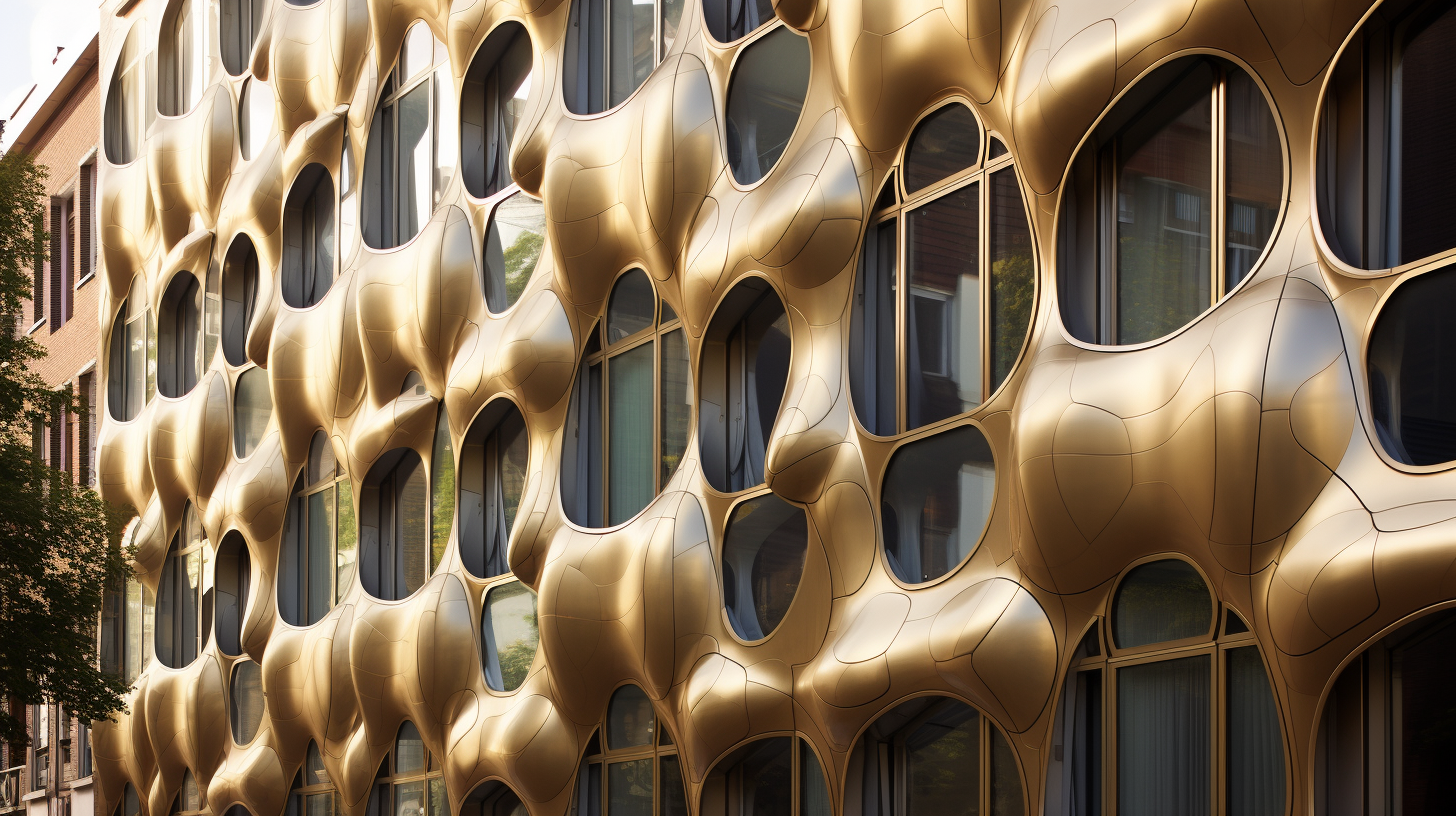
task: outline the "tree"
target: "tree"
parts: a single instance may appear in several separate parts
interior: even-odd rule
[[[117,585],[128,573],[126,558],[116,543],[121,516],[92,491],[76,484],[69,473],[46,465],[41,454],[38,432],[50,418],[68,411],[85,417],[85,401],[69,390],[52,390],[30,367],[45,356],[45,350],[17,327],[32,286],[31,271],[45,259],[48,237],[43,228],[46,171],[25,154],[12,150],[0,157],[0,696],[25,704],[56,703],[81,719],[108,719],[123,707],[124,680],[97,667],[96,628],[104,587]],[[14,713],[0,712],[0,738],[20,746],[28,743],[23,720]]]

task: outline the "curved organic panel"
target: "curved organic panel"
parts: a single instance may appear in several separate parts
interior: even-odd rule
[[[121,598],[130,712],[94,729],[98,812],[162,816],[180,796],[203,812],[560,816],[579,806],[745,816],[744,791],[801,816],[931,813],[970,803],[989,814],[1327,812],[1331,796],[1369,802],[1398,787],[1414,813],[1437,766],[1359,736],[1394,695],[1435,712],[1450,621],[1422,614],[1456,600],[1456,415],[1450,221],[1438,196],[1453,165],[1433,128],[1456,97],[1446,64],[1456,19],[1447,0],[1278,3],[822,0],[226,0],[217,11],[176,0],[106,0],[100,11],[102,115],[99,483],[106,498],[136,506],[134,579]],[[177,26],[215,13],[222,42],[199,63]],[[1328,774],[1329,756],[1365,772]]]

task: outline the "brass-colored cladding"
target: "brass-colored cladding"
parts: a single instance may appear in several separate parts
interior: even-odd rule
[[[101,170],[104,339],[137,274],[154,307],[172,274],[218,269],[237,235],[249,235],[259,255],[259,301],[245,350],[268,373],[275,411],[258,449],[240,462],[230,446],[236,368],[219,354],[185,397],[156,398],[130,423],[103,416],[98,464],[103,495],[138,507],[137,571],[153,591],[187,502],[196,505],[211,543],[238,529],[250,546],[253,582],[240,642],[262,667],[267,713],[248,746],[230,742],[226,695],[233,662],[211,642],[185,669],[149,664],[119,721],[94,730],[98,812],[112,813],[130,781],[150,816],[166,813],[190,768],[213,815],[239,803],[258,816],[281,814],[286,791],[314,739],[348,813],[362,816],[375,772],[407,718],[439,757],[455,808],[482,781],[503,780],[538,814],[565,814],[581,755],[617,684],[639,683],[678,740],[690,801],[717,759],[752,736],[797,731],[824,759],[834,808],[841,809],[847,753],[868,722],[912,694],[947,693],[975,705],[1012,738],[1030,813],[1040,813],[1056,697],[1072,651],[1093,619],[1106,614],[1113,580],[1138,558],[1177,552],[1209,575],[1215,597],[1249,622],[1272,680],[1287,748],[1291,812],[1309,813],[1314,741],[1321,701],[1347,658],[1401,620],[1455,597],[1456,472],[1393,467],[1372,441],[1363,354],[1379,302],[1419,266],[1363,274],[1332,259],[1312,207],[1316,115],[1328,67],[1371,3],[1205,0],[1114,2],[782,0],[777,21],[809,39],[813,69],[800,122],[776,167],[757,185],[738,185],[725,164],[724,101],[736,56],[764,32],[721,45],[702,28],[700,3],[689,0],[673,47],[637,92],[604,115],[570,115],[559,92],[570,0],[322,0],[308,6],[253,0],[264,14],[249,66],[255,90],[274,95],[274,129],[247,161],[236,146],[241,83],[211,57],[202,99],[187,115],[151,118],[134,162]],[[918,116],[950,98],[964,99],[1011,150],[1029,210],[1037,257],[1037,298],[1027,345],[1005,385],[979,410],[928,430],[973,422],[988,437],[997,465],[994,511],[972,556],[942,580],[909,588],[892,577],[878,540],[876,501],[890,453],[907,438],[872,438],[855,422],[847,378],[848,309],[864,223]],[[618,272],[642,267],[687,329],[692,361],[719,300],[746,276],[766,277],[786,303],[794,351],[766,459],[769,488],[808,509],[809,545],[799,592],[774,635],[752,645],[737,639],[723,613],[717,557],[734,496],[710,488],[698,462],[696,438],[661,494],[631,522],[606,531],[577,529],[563,517],[558,479],[572,376]],[[1058,318],[1056,222],[1066,169],[1085,134],[1132,83],[1158,65],[1191,51],[1218,54],[1248,69],[1269,95],[1283,139],[1286,200],[1271,244],[1247,281],[1179,332],[1140,347],[1093,347],[1070,338]],[[356,490],[382,454],[407,446],[428,462],[438,404],[446,408],[456,448],[485,404],[503,398],[520,407],[530,435],[529,471],[508,558],[515,575],[538,592],[541,646],[527,681],[509,695],[487,689],[479,664],[481,608],[488,582],[465,572],[453,540],[426,587],[400,602],[374,600],[355,583],[322,621],[303,629],[282,622],[274,588],[286,503],[315,431],[323,428]],[[375,251],[342,229],[333,287],[307,310],[282,303],[283,203],[299,171],[318,162],[340,188],[341,150],[351,150],[356,191],[377,93],[415,19],[445,42],[439,132],[456,132],[460,88],[474,53],[499,23],[517,20],[532,37],[534,81],[511,151],[516,184],[546,204],[546,252],[520,301],[499,316],[486,311],[480,257],[490,203],[467,195],[453,155],[432,218],[402,247]],[[129,32],[153,61],[167,0],[110,0],[102,6],[102,88]],[[427,394],[399,392],[408,372],[419,372]]]

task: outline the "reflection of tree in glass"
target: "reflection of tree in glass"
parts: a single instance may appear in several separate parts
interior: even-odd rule
[[[953,727],[934,721],[923,726],[910,736],[907,746],[907,797],[910,812],[944,814],[975,813],[979,802],[979,715],[968,711],[969,717]]]
[[[500,650],[498,657],[504,688],[509,689],[518,688],[525,680],[535,656],[539,639],[538,623],[533,610],[519,616],[527,628],[529,635],[514,641]]]
[[[505,280],[509,302],[514,303],[524,290],[540,256],[544,242],[544,234],[539,232],[524,230],[503,253],[505,268]]]
[[[1029,245],[1025,250],[993,262],[991,276],[994,336],[992,340],[991,357],[992,390],[999,386],[1010,372],[1022,348],[1030,321],[1034,297],[1034,264]]]

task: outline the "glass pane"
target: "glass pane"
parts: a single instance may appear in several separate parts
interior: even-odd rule
[[[1284,812],[1285,796],[1285,777],[1284,754],[1278,710],[1257,646],[1249,646],[1226,651],[1227,705],[1226,788],[1228,816],[1278,816]],[[1404,812],[1410,816],[1424,812],[1406,802]],[[1440,682],[1443,687],[1449,682],[1450,674],[1443,674]],[[1441,693],[1443,707],[1450,695]],[[1446,737],[1448,747],[1456,742]],[[1453,758],[1449,747],[1445,757]]]
[[[609,107],[619,104],[647,79],[654,67],[656,54],[654,25],[655,7],[653,0],[607,0],[609,9],[608,58]]]
[[[692,388],[688,346],[683,329],[678,329],[662,335],[660,377],[660,449],[659,472],[660,484],[665,485],[675,470],[686,450],[691,424]]]
[[[307,496],[308,541],[307,588],[307,623],[311,625],[322,619],[331,607],[333,599],[331,588],[335,515],[335,492],[332,487]]]
[[[411,79],[431,67],[434,49],[434,36],[429,27],[423,23],[415,23],[408,31],[400,54],[398,78],[401,83],[406,83]]]
[[[805,741],[800,740],[800,801],[799,816],[833,816],[829,793],[824,773],[817,756]]]
[[[607,314],[607,344],[614,344],[652,326],[655,318],[655,293],[645,271],[634,269],[621,276],[613,288]]]
[[[138,416],[145,403],[148,340],[146,334],[147,322],[144,315],[128,320],[125,327],[126,361],[126,374],[124,390],[124,404],[123,421],[128,421]]]
[[[653,760],[648,758],[622,762],[609,763],[607,769],[608,815],[613,816],[653,816]]]
[[[979,255],[979,183],[965,186],[909,213],[906,258],[908,273],[909,299],[905,306],[906,344],[907,431],[971,410],[981,403],[981,363]]]
[[[354,576],[357,547],[357,530],[351,484],[346,477],[337,484],[338,498],[337,544],[335,560],[336,580],[335,586],[338,597],[342,597],[349,589]]]
[[[907,193],[913,193],[976,164],[979,158],[980,140],[980,129],[972,111],[963,104],[953,103],[943,107],[926,117],[916,128],[907,146],[904,164],[904,180]]]
[[[519,191],[503,201],[493,213],[485,242],[484,258],[485,270],[485,289],[488,308],[494,313],[503,312],[517,301],[526,287],[543,251],[545,231],[545,212],[543,202]]]
[[[221,337],[222,317],[221,275],[215,267],[206,275],[203,335],[204,340],[201,364],[197,367],[199,372],[206,370],[213,359]]]
[[[726,609],[734,629],[740,637],[750,641],[763,639],[774,630],[787,612],[795,595],[802,574],[807,546],[807,520],[803,510],[770,494],[746,501],[735,508],[728,526],[723,547],[723,586]]]
[[[239,106],[245,119],[241,127],[241,141],[244,159],[250,159],[259,154],[273,135],[274,101],[271,88],[255,78],[250,78],[245,85],[243,98]]]
[[[513,691],[525,681],[535,657],[539,642],[535,593],[517,581],[490,590],[485,603],[488,659],[493,665],[487,667],[487,684],[497,691]]]
[[[896,322],[897,219],[889,219],[870,228],[865,235],[851,312],[849,368],[852,399],[860,422],[871,433],[885,437],[897,433],[896,376],[895,362]]]
[[[748,46],[739,57],[730,81],[726,107],[728,161],[739,184],[752,184],[767,175],[782,154],[797,124],[807,91],[810,69],[810,52],[807,39],[786,28],[779,28]]]
[[[661,14],[662,28],[661,33],[662,53],[665,57],[675,41],[684,8],[688,0],[661,0]]]
[[[427,816],[425,794],[426,782],[422,780],[417,782],[401,783],[393,785],[394,803],[394,816]]]
[[[426,767],[426,750],[421,736],[416,727],[410,722],[406,721],[399,730],[395,746],[395,774],[400,775],[425,772]]]
[[[734,753],[739,759],[726,770],[729,801],[738,806],[730,811],[734,816],[749,814],[753,816],[790,816],[794,800],[792,771],[793,741],[790,737],[776,737],[758,741]]]
[[[1117,202],[1116,339],[1119,344],[1139,343],[1162,337],[1186,324],[1210,305],[1209,239],[1212,174],[1212,67],[1203,62],[1148,110],[1130,124],[1118,139],[1116,153]]]
[[[659,758],[659,768],[658,787],[660,791],[658,816],[688,816],[689,812],[687,805],[682,774],[678,757],[675,754]]]
[[[431,572],[437,567],[443,558],[453,524],[455,504],[455,454],[450,431],[447,411],[442,404],[439,410],[432,452],[431,477],[431,508],[432,518],[431,541]]]
[[[910,584],[936,579],[963,563],[979,540],[993,506],[995,491],[995,469],[991,451],[982,433],[973,426],[964,426],[903,446],[892,458],[882,486],[882,523],[887,561],[898,578]]]
[[[269,381],[267,371],[254,367],[240,375],[235,386],[234,410],[234,447],[236,456],[241,459],[250,456],[262,438],[271,417],[272,407]]]
[[[422,587],[428,576],[429,541],[428,488],[423,467],[416,456],[407,455],[395,477],[398,481],[397,522],[397,539],[395,573],[397,577],[395,598],[406,597]]]
[[[1283,167],[1282,150],[1274,118],[1262,92],[1250,76],[1241,70],[1229,68],[1226,85],[1226,188],[1227,197],[1225,263],[1225,292],[1232,289],[1249,273],[1271,237],[1282,199]]]
[[[959,703],[952,703],[908,736],[905,742],[906,812],[915,816],[929,816],[933,814],[978,814],[980,802],[980,714],[970,707]]]
[[[249,744],[256,735],[263,716],[263,695],[261,685],[261,668],[257,663],[250,660],[238,661],[233,670],[233,676],[230,694],[231,699],[232,729],[234,741],[240,745]]]
[[[706,430],[703,436],[704,467],[711,485],[723,492],[745,490],[763,482],[766,451],[785,391],[792,345],[788,318],[780,299],[765,285],[742,284],[733,290],[709,328],[702,363],[704,390],[700,397],[699,417]],[[740,318],[734,318],[740,307],[747,312]]]
[[[1021,781],[1013,750],[999,729],[991,725],[989,729],[991,748],[989,781],[991,786],[990,796],[991,816],[1025,816],[1025,807]]]
[[[1117,670],[1117,794],[1119,816],[1164,816],[1175,813],[1187,816],[1205,816],[1210,810],[1210,658],[1207,654],[1132,666]]]
[[[703,13],[706,24],[713,37],[723,43],[735,41],[756,30],[775,17],[772,0],[703,0]]]
[[[181,811],[194,812],[201,810],[201,797],[195,779],[189,770],[184,771],[183,784],[178,803]]]
[[[990,324],[990,378],[988,394],[1000,386],[1009,374],[1019,355],[1029,330],[1035,293],[1035,268],[1031,234],[1014,168],[991,174],[989,191],[990,197],[990,278],[988,316]]]
[[[337,469],[337,463],[330,440],[321,429],[315,433],[311,441],[307,463],[305,486],[313,486],[326,479],[334,479]]]
[[[1451,727],[1456,710],[1453,700],[1451,677],[1456,674],[1456,627],[1450,624],[1451,612],[1421,620],[1391,638],[1416,630],[1392,653],[1392,717],[1397,720],[1399,753],[1393,775],[1399,786],[1399,800],[1402,816],[1433,816],[1450,811],[1449,779],[1446,775],[1456,757],[1456,730]],[[1281,743],[1266,739],[1266,744],[1277,752]],[[1260,694],[1267,695],[1268,691],[1260,688]],[[1273,734],[1278,734],[1276,721]]]
[[[322,784],[328,784],[331,780],[328,772],[316,743],[310,741],[306,757],[304,785],[308,786]]]
[[[1169,559],[1143,564],[1130,571],[1117,590],[1112,609],[1113,639],[1118,648],[1128,648],[1210,634],[1213,618],[1212,601],[1205,583],[1195,568],[1181,560]]]
[[[144,643],[142,637],[143,597],[143,585],[135,579],[127,579],[126,584],[126,607],[125,642],[124,646],[125,678],[128,683],[134,682],[142,671]]]
[[[1448,7],[1408,42],[1400,54],[1398,89],[1392,94],[1398,101],[1399,123],[1392,128],[1399,134],[1400,263],[1408,263],[1455,246],[1451,226],[1456,216],[1450,191],[1456,183],[1456,156],[1450,148],[1451,123],[1456,116],[1456,95],[1452,88],[1452,77],[1456,67],[1456,52],[1450,45],[1456,38],[1456,9]]]
[[[126,783],[124,787],[122,809],[123,816],[140,816],[140,809],[139,798],[134,788],[130,783]]]
[[[334,793],[322,793],[305,796],[305,816],[334,816]]]
[[[439,776],[429,779],[429,816],[450,816],[447,791],[443,778]]]
[[[650,700],[642,689],[635,685],[629,684],[621,687],[614,693],[608,707],[606,731],[608,751],[652,744],[655,721],[655,715]]]
[[[609,359],[607,364],[609,404],[608,457],[608,526],[624,522],[646,507],[655,494],[653,458],[653,382],[654,344],[649,342]]]
[[[398,114],[398,230],[395,245],[401,244],[416,235],[424,223],[428,221],[432,207],[432,141],[430,137],[430,104],[431,84],[427,82],[416,87],[400,98],[397,104]]]
[[[1393,459],[1411,465],[1432,465],[1456,460],[1456,321],[1451,321],[1451,305],[1456,303],[1456,269],[1448,267],[1413,278],[1399,287],[1382,308],[1371,336],[1367,358],[1372,417],[1380,444]]]

